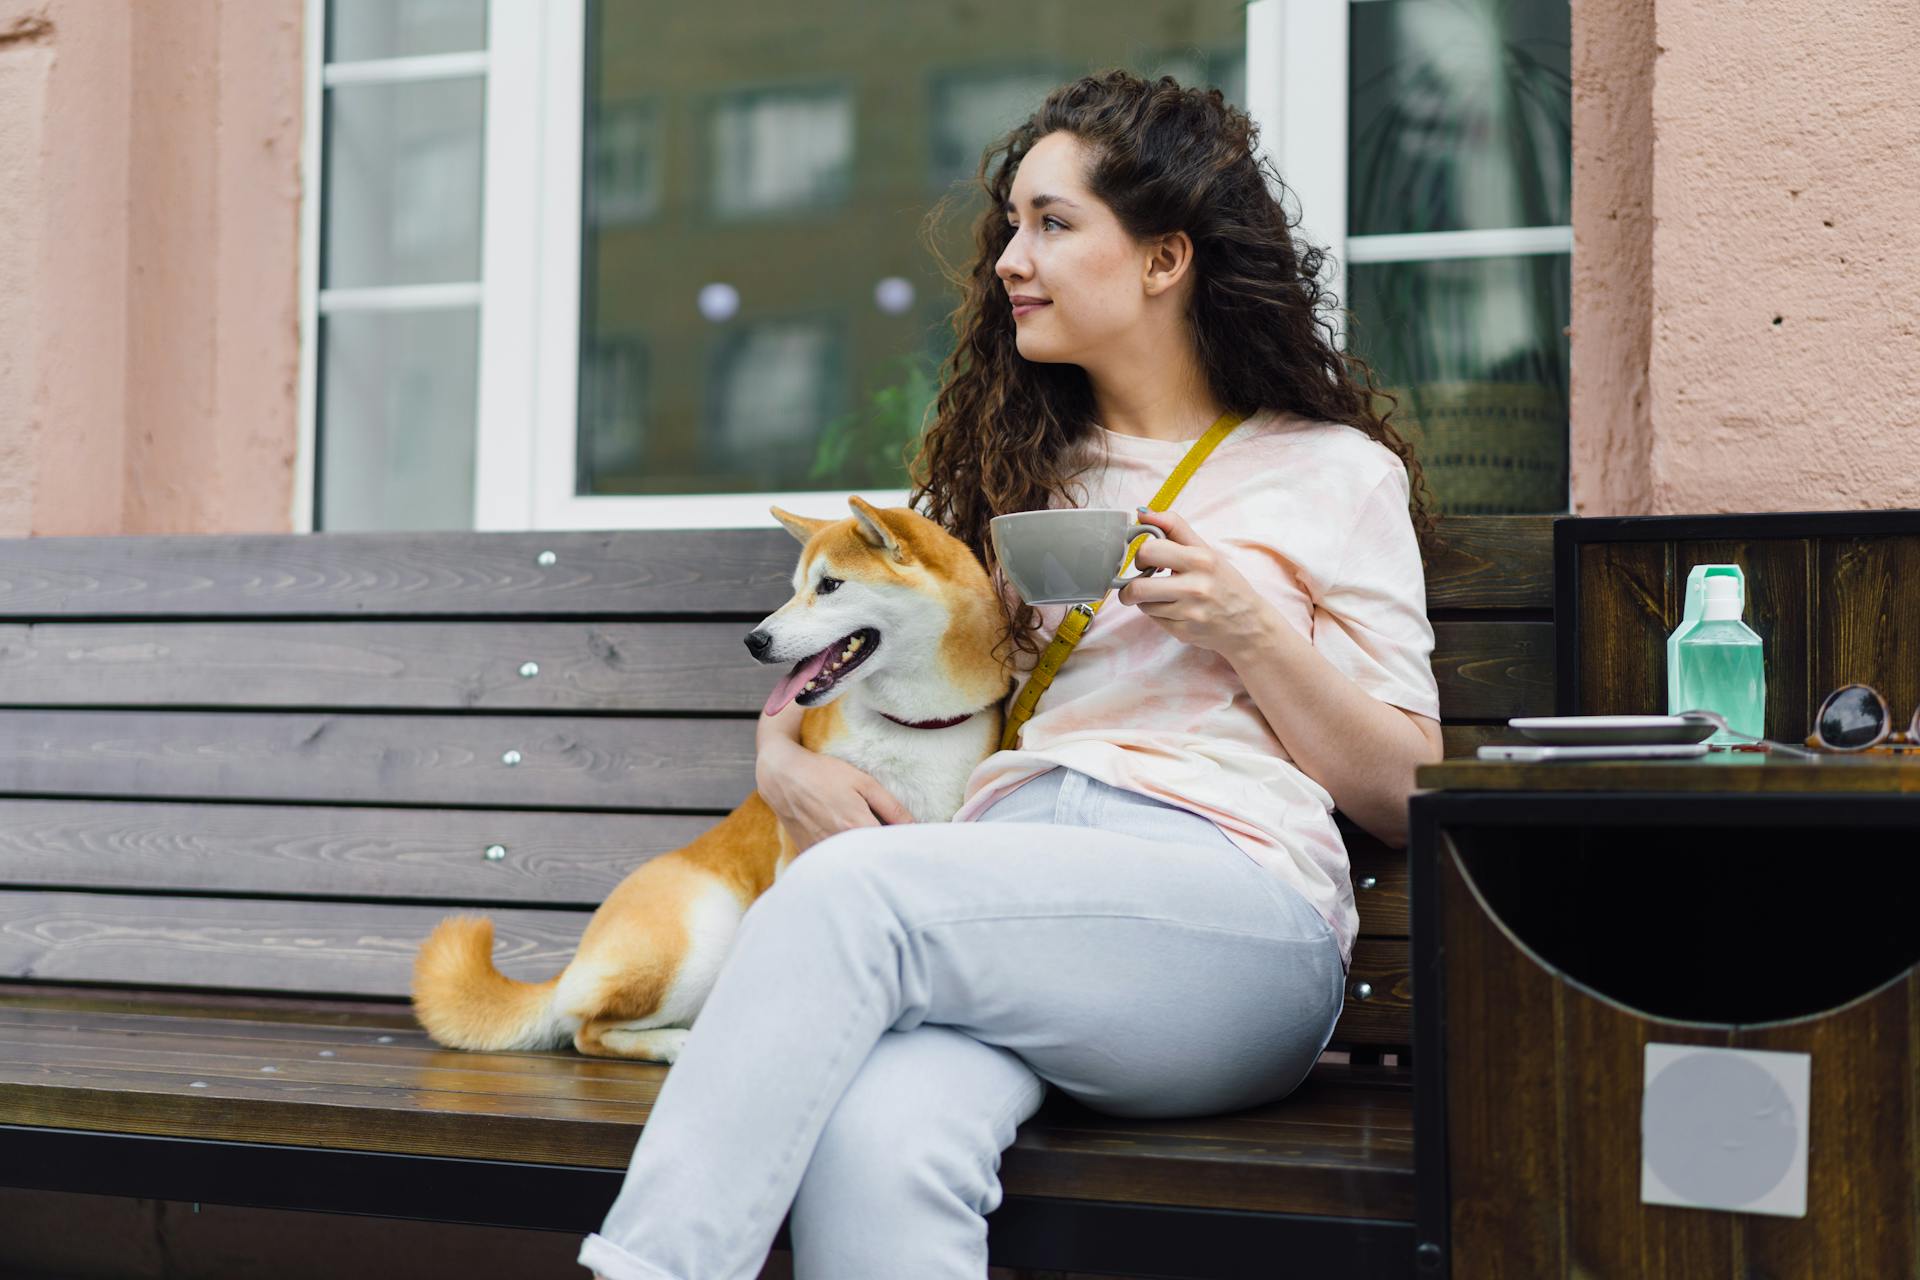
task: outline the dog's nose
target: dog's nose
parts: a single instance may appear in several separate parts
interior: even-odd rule
[[[762,630],[756,629],[748,634],[745,638],[745,644],[755,661],[764,662],[768,661],[766,655],[771,646],[771,637]]]

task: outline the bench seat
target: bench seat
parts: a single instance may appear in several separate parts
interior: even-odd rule
[[[609,1170],[603,1201],[579,1210],[583,1227],[590,1230],[611,1200],[668,1068],[545,1052],[455,1052],[438,1048],[405,1014],[389,1005],[339,1001],[262,1001],[0,986],[0,1114],[11,1124],[429,1156],[556,1164]],[[1099,1115],[1054,1092],[1003,1157],[1002,1180],[1009,1195],[1395,1219],[1413,1215],[1411,1077],[1399,1068],[1325,1064],[1287,1101],[1221,1116],[1168,1120],[1129,1120]]]

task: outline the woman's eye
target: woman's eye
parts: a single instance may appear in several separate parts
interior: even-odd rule
[[[841,584],[841,580],[823,576],[816,588],[816,593],[822,595],[831,593]]]

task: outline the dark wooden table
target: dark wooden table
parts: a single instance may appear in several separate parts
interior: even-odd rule
[[[1418,1264],[1421,1277],[1683,1276],[1689,1278],[1914,1276],[1920,1243],[1920,855],[1920,760],[1883,756],[1797,760],[1736,751],[1690,760],[1530,764],[1460,760],[1421,768],[1411,811]],[[1807,1213],[1802,1219],[1641,1203],[1641,1110],[1648,1042],[1808,1053],[1811,1057]]]

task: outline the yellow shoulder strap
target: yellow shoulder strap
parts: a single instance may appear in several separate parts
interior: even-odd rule
[[[1019,693],[1007,717],[1000,746],[1004,750],[1017,749],[1020,731],[1066,658],[1078,642],[1105,601],[1105,595],[1100,601],[1075,605],[1067,611],[1052,640]],[[1219,418],[1189,449],[1148,505],[1154,511],[1166,511],[1193,472],[1244,418],[1230,411]],[[1130,543],[1118,574],[1125,576],[1140,545],[1151,535],[1141,534]]]

